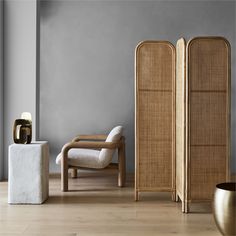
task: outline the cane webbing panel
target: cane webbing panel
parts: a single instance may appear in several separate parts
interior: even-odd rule
[[[139,142],[141,147],[139,153],[140,157],[146,157],[144,158],[140,158],[139,163],[139,189],[148,189],[163,188],[167,188],[172,189],[172,164],[171,166],[172,160],[172,144],[171,142],[147,140],[142,140]]]
[[[171,166],[172,160],[172,124],[172,94],[169,92],[144,91],[140,90],[139,92],[139,134],[140,132],[139,141],[139,175],[140,173],[139,180],[140,187],[167,187],[171,188],[172,182],[172,164]]]
[[[150,140],[158,142],[159,141],[167,141],[172,142],[172,92],[151,91],[147,91],[139,90],[139,129],[140,135],[139,140]]]
[[[229,93],[229,48],[228,44],[223,38],[217,37],[212,38],[206,37],[196,38],[190,41],[187,48],[188,58],[188,80],[189,86],[188,95],[189,99],[188,103],[189,115],[188,119],[189,123],[188,127],[189,137],[189,157],[188,155],[189,165],[188,167],[190,180],[188,186],[189,199],[194,200],[204,200],[212,198],[214,188],[216,184],[227,180],[227,167],[229,151]]]
[[[184,190],[184,165],[185,147],[186,149],[185,142],[185,115],[186,117],[185,110],[186,112],[185,106],[186,92],[185,67],[186,59],[185,55],[186,51],[186,45],[185,40],[182,38],[177,41],[176,50],[176,189],[177,193],[181,199],[182,200],[183,200]]]
[[[226,137],[226,126],[227,118],[226,101],[227,97],[226,93],[212,92],[206,92],[202,93],[196,92],[191,92],[190,99],[190,127],[191,131],[190,136],[190,141],[191,145],[226,145],[227,138]]]
[[[190,86],[191,91],[195,90],[206,91],[210,90],[211,91],[222,91],[226,92],[227,88],[228,64],[228,45],[223,38],[197,38],[192,40],[189,44],[189,71],[188,69]]]
[[[172,75],[173,77],[173,48],[169,44],[164,42],[156,43],[143,43],[138,49],[138,60],[136,61],[136,65],[138,69],[137,72],[138,85],[138,89],[155,90],[172,90],[173,84]]]
[[[158,41],[149,41],[141,43],[137,48],[136,53],[136,188],[140,191],[153,191],[166,189],[170,191],[174,188],[173,183],[174,173],[173,175],[174,157],[174,118],[175,112],[174,108],[175,92],[174,84],[175,72],[175,49],[170,43]]]
[[[191,149],[191,163],[190,161],[191,169],[190,175],[191,183],[191,190],[190,194],[189,199],[194,200],[208,200],[212,199],[214,192],[216,183],[221,183],[226,181],[226,175],[225,171],[226,167],[226,146],[192,146]]]

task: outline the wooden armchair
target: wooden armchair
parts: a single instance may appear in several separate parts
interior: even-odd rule
[[[77,177],[77,169],[103,169],[109,166],[115,149],[118,149],[118,186],[122,188],[125,184],[126,173],[125,154],[125,140],[124,136],[118,135],[118,137],[116,133],[114,137],[114,131],[122,130],[122,126],[117,126],[111,131],[109,135],[80,135],[76,137],[70,142],[64,145],[61,152],[58,156],[56,162],[61,164],[61,191],[68,191],[68,170],[72,168],[72,177],[75,178]],[[86,163],[86,155],[88,155],[88,159],[88,163]],[[75,149],[74,153],[70,153],[69,151]],[[75,152],[77,148],[77,153]],[[89,156],[91,154],[92,157]],[[102,161],[100,160],[102,157]]]

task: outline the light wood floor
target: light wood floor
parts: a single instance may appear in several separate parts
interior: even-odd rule
[[[85,173],[81,173],[79,179],[70,179],[69,186],[71,192],[63,193],[60,190],[60,179],[56,176],[50,178],[50,197],[44,205],[7,205],[7,182],[0,182],[0,235],[13,236],[21,235],[32,236],[75,235],[82,236],[105,235],[114,236],[123,235],[136,236],[140,235],[144,236],[151,235],[170,235],[193,236],[197,235],[208,236],[219,236],[211,212],[211,208],[208,204],[202,205],[194,205],[192,208],[193,213],[189,214],[181,214],[181,204],[172,202],[170,194],[166,193],[145,194],[141,195],[141,201],[134,203],[133,190],[133,182],[130,176],[127,187],[123,188],[116,187],[116,175],[112,169],[105,174],[101,172]]]

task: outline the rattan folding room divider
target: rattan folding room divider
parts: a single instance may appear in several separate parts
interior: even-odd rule
[[[144,191],[170,191],[176,195],[176,200],[182,200],[182,212],[189,212],[189,203],[194,202],[212,200],[215,184],[229,180],[230,134],[230,46],[227,40],[221,37],[198,37],[188,41],[187,47],[184,39],[178,40],[175,54],[175,48],[168,42],[157,41],[141,43],[136,50],[136,107],[135,124],[136,136],[135,140],[136,150],[136,166],[135,197],[138,201],[138,193]],[[175,80],[175,63],[176,65],[176,83]]]

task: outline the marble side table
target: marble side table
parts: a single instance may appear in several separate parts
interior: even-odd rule
[[[8,190],[8,204],[41,204],[48,198],[49,192],[49,149],[48,142],[44,141],[36,141],[29,144],[13,144],[9,146],[9,167]]]

